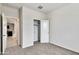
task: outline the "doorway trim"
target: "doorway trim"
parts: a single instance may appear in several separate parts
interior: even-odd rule
[[[1,53],[3,56],[3,39],[2,41],[3,37],[3,33],[2,32],[3,32],[2,25],[3,27],[2,23],[3,25],[2,18],[2,14],[1,16]]]
[[[18,34],[17,32],[18,36],[17,34],[18,38],[17,36],[18,43],[17,41],[19,47],[20,43],[20,22],[19,17],[7,16],[5,17],[11,19],[16,19],[16,20],[18,23]]]

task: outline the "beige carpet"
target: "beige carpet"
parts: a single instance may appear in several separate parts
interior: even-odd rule
[[[12,48],[7,48],[6,53],[5,51],[5,55],[78,55],[78,53],[73,52],[69,50],[67,50],[65,49],[52,44],[46,43],[40,44],[42,43],[35,43],[35,45],[27,48],[24,48],[24,49],[18,46],[10,47]]]

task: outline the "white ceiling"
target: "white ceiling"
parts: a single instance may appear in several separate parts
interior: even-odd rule
[[[25,6],[32,9],[42,12],[47,13],[55,10],[64,6],[68,5],[68,3],[4,3],[3,5],[14,7],[19,8],[23,6]],[[43,6],[43,9],[38,9],[38,6],[41,5]]]

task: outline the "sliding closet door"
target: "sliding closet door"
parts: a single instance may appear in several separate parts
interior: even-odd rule
[[[47,20],[41,20],[41,43],[48,43],[49,41],[49,21]]]

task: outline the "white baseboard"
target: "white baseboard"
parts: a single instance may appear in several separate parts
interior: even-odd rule
[[[61,45],[55,42],[50,42],[50,43],[61,47],[72,51],[79,53],[79,50],[69,47]]]
[[[22,46],[22,48],[26,48],[32,46],[33,46],[33,44],[29,44],[29,45]]]
[[[39,42],[42,43],[50,43],[48,42]]]

